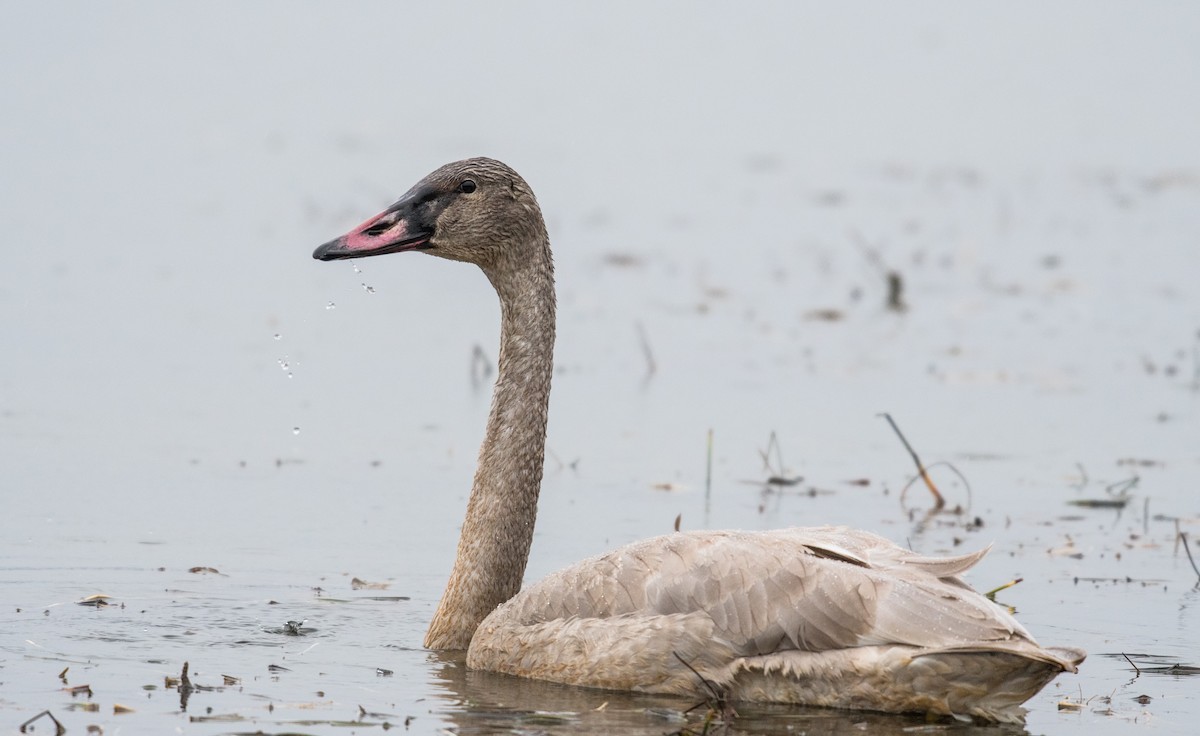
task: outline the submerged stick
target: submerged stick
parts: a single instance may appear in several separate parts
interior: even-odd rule
[[[1128,657],[1129,656],[1122,651],[1122,656],[1127,660],[1134,669],[1136,674],[1140,677],[1141,672],[1137,665]]]
[[[927,471],[915,451],[900,430],[895,422],[887,412],[879,414],[886,419],[893,429],[910,455],[917,468],[919,476],[933,495],[935,499],[935,509],[942,509],[945,505],[945,500],[934,484]]]

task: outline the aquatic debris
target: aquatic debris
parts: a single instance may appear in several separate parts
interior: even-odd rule
[[[789,476],[782,457],[781,447],[776,433],[773,429],[769,435],[766,449],[758,451],[763,463],[763,468],[769,475],[762,483],[768,486],[775,486],[788,487],[796,485],[803,481],[803,476]],[[772,460],[772,450],[774,450],[774,460]]]
[[[1179,676],[1195,676],[1200,675],[1200,667],[1180,664],[1173,664],[1173,665],[1162,667],[1149,667],[1143,668],[1142,672]]]
[[[113,708],[113,714],[123,714],[137,712],[132,707],[126,706],[118,703],[114,703]]]
[[[866,237],[856,230],[852,230],[851,236],[858,245],[868,263],[884,275],[887,288],[887,294],[885,305],[888,310],[900,313],[907,311],[908,307],[903,298],[904,285],[902,277],[898,270],[887,268],[878,250],[867,241]]]
[[[228,675],[222,674],[223,684],[229,686],[237,685],[241,683],[241,679],[237,677]]]
[[[1120,509],[1124,508],[1132,497],[1128,495],[1121,495],[1108,498],[1084,499],[1074,499],[1067,502],[1070,505],[1085,508],[1113,508]]]
[[[72,698],[81,695],[86,695],[89,699],[93,697],[93,692],[89,685],[85,684],[76,686],[62,688],[62,690],[70,694]]]
[[[928,472],[928,468],[944,465],[957,475],[963,482],[968,498],[968,509],[970,506],[972,493],[970,485],[966,478],[953,464],[946,462],[940,462],[928,467],[923,465],[912,446],[907,440],[889,413],[884,412],[877,415],[885,418],[901,441],[917,468],[918,474],[907,482],[900,494],[900,498],[902,505],[908,489],[919,479],[923,480],[926,486],[934,497],[935,501],[933,511],[939,511],[945,507],[945,500],[943,496],[934,484]]]
[[[376,669],[376,675],[379,677],[392,677],[395,671],[384,668],[378,667]]]
[[[223,723],[245,722],[247,718],[238,714],[219,714],[215,715],[211,715],[197,716],[193,715],[189,716],[189,722],[198,723],[208,722]]]
[[[282,633],[291,636],[300,636],[313,631],[315,629],[303,627],[307,620],[296,621],[292,620],[288,620],[282,629],[277,629],[272,633]]]
[[[186,711],[189,699],[194,689],[188,674],[189,666],[189,662],[185,661],[182,666],[181,675],[179,679],[177,689],[180,696],[180,711]]]
[[[844,314],[841,310],[830,308],[825,309],[816,309],[806,312],[803,317],[805,320],[812,321],[837,322],[844,318]]]
[[[1015,579],[1003,584],[984,593],[984,596],[993,602],[995,602],[995,595],[1000,592],[1023,582],[1023,578],[1017,578]]]
[[[887,293],[886,305],[889,310],[897,312],[902,312],[906,311],[908,307],[903,298],[903,282],[902,277],[899,272],[893,270],[888,272],[886,276],[888,290]]]
[[[1091,577],[1077,576],[1072,579],[1075,584],[1081,582],[1121,584],[1119,583],[1134,584],[1138,584],[1144,587],[1164,585],[1167,581],[1163,579],[1138,579],[1128,576],[1122,578],[1112,577]]]
[[[645,328],[639,320],[636,324],[640,345],[646,364],[646,368],[645,379],[647,380],[655,375],[657,367]]]
[[[90,606],[99,608],[111,605],[108,601],[113,597],[105,594],[94,594],[76,602],[77,605]]]
[[[1163,675],[1181,677],[1200,676],[1200,666],[1189,665],[1170,661],[1176,658],[1169,655],[1161,655],[1142,653],[1120,653],[1106,653],[1099,656],[1114,657],[1121,657],[1128,661],[1138,675],[1144,674]],[[1151,661],[1159,664],[1148,665],[1144,663],[1139,667],[1132,658]]]
[[[1115,463],[1119,466],[1150,467],[1165,467],[1165,462],[1157,460],[1134,458],[1120,458]]]
[[[641,267],[644,263],[643,259],[635,254],[620,252],[608,252],[603,257],[604,264],[620,268],[628,268]]]
[[[803,481],[803,476],[786,477],[778,476],[770,476],[766,479],[765,484],[771,486],[789,487],[797,485]]]
[[[19,730],[22,733],[27,733],[31,724],[44,716],[49,718],[55,724],[55,732],[56,736],[62,736],[66,733],[66,729],[52,714],[49,710],[44,710],[26,721],[20,725]]]
[[[390,588],[390,583],[384,582],[370,582],[354,577],[351,581],[351,586],[353,590],[367,589],[370,590],[384,590]]]
[[[285,636],[303,636],[306,634],[311,634],[317,630],[309,626],[304,626],[308,621],[306,617],[304,621],[288,621],[284,622],[282,627],[271,629],[264,629],[267,634],[282,634]]]
[[[1075,559],[1082,559],[1084,555],[1076,546],[1070,535],[1064,535],[1066,538],[1066,544],[1058,547],[1050,548],[1047,552],[1052,556],[1063,556]]]
[[[1198,568],[1196,562],[1191,553],[1186,532],[1180,531],[1177,531],[1179,541],[1181,541],[1190,563],[1197,575],[1198,579],[1200,579],[1200,568]],[[1178,529],[1178,520],[1176,520],[1176,528]]]
[[[189,568],[188,572],[195,574],[222,574],[216,568],[204,566],[198,566]]]
[[[685,710],[681,715],[684,719],[693,711],[703,706],[706,708],[705,715],[698,732],[688,727],[672,732],[672,736],[695,736],[699,734],[708,734],[714,724],[721,724],[727,727],[738,716],[728,700],[726,691],[700,674],[691,664],[686,661],[676,652],[672,651],[675,658],[696,676],[709,695],[702,701]]]

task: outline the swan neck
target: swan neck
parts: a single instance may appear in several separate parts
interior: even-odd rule
[[[501,333],[498,374],[454,567],[446,590],[426,636],[425,646],[434,649],[465,649],[481,621],[497,606],[515,595],[520,589],[532,541],[543,469],[546,428],[555,334],[555,300],[552,264],[547,260],[543,265],[487,274],[501,299]]]

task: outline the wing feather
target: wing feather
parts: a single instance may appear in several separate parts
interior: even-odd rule
[[[899,644],[926,647],[960,647],[1018,638],[1033,641],[1026,631],[1006,612],[966,586],[956,576],[974,566],[988,550],[947,558],[921,556],[870,533],[840,528],[810,528],[760,532],[685,532],[646,540],[585,561],[547,577],[509,602],[509,614],[528,624],[571,618],[607,618],[629,614],[672,615],[704,612],[712,621],[714,635],[740,655],[764,654],[791,649],[817,651],[867,645]]]

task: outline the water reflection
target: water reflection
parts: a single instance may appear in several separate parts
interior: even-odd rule
[[[431,693],[442,702],[431,710],[451,724],[457,734],[493,734],[498,732],[583,733],[626,734],[632,736],[703,732],[706,708],[680,698],[586,689],[467,669],[464,652],[430,652]],[[1010,725],[980,725],[945,721],[929,722],[923,717],[757,704],[738,707],[736,717],[727,728],[713,727],[708,733],[794,734],[799,733],[842,734],[891,734],[934,733],[1027,735],[1026,728]]]

